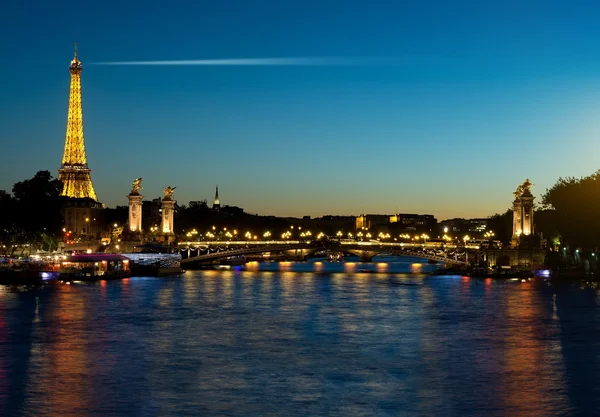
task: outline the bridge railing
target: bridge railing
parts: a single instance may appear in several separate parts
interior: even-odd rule
[[[220,246],[224,245],[229,246],[254,245],[277,244],[286,245],[305,243],[310,243],[310,241],[297,241],[299,240],[291,241],[281,241],[271,240],[267,241],[261,240],[251,241],[191,241],[179,242],[178,246],[182,247],[193,246]]]
[[[370,241],[334,241],[331,242],[345,246],[358,246],[375,247],[379,246],[390,247],[432,248],[444,248],[451,249],[464,248],[472,250],[476,250],[480,249],[480,245],[476,244],[469,244],[463,245],[449,244],[438,242],[423,242],[419,243],[413,242],[392,242]],[[254,240],[244,241],[237,240],[233,241],[189,241],[179,242],[178,246],[184,248],[190,246],[196,247],[201,246],[249,246],[272,245],[288,245],[309,244],[319,242],[318,240]]]

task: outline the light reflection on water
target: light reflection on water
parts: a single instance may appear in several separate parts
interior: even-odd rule
[[[317,264],[301,263],[257,265],[252,271],[187,271],[181,278],[142,278],[21,291],[3,288],[0,294],[0,415],[48,416],[129,415],[149,416],[222,415],[247,416],[282,415],[298,416],[419,415],[446,416],[483,415],[591,415],[599,409],[600,319],[597,289],[555,288],[529,282],[508,283],[467,278],[390,273],[347,273],[347,264]],[[397,271],[399,267],[392,262],[355,263],[354,269],[370,268]],[[405,272],[411,271],[412,260],[404,264]]]

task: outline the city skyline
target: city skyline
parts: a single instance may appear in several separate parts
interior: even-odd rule
[[[80,41],[84,127],[89,168],[100,201],[111,207],[125,204],[132,179],[144,177],[144,197],[158,198],[166,185],[178,186],[174,197],[180,204],[205,199],[211,204],[215,185],[220,184],[222,204],[239,206],[251,213],[289,217],[398,212],[432,214],[439,219],[486,217],[509,209],[515,187],[529,177],[533,181],[536,200],[561,177],[589,175],[597,170],[598,125],[595,119],[600,93],[600,55],[594,48],[600,32],[595,25],[600,9],[589,1],[582,9],[549,2],[533,2],[521,7],[517,3],[493,10],[469,1],[424,13],[425,8],[362,2],[294,3],[258,2],[266,8],[259,12],[240,2],[249,20],[228,21],[224,5],[180,3],[171,9],[155,4],[138,9],[133,1],[119,17],[85,4],[74,8],[52,8],[22,25],[26,10],[22,5],[11,4],[15,17],[0,33],[26,39],[27,48],[9,42],[0,48],[18,64],[1,69],[3,78],[12,80],[0,102],[5,119],[0,126],[5,162],[0,169],[0,189],[11,190],[12,184],[47,169],[56,177],[63,149],[68,99],[68,69],[74,40]],[[268,57],[288,63],[282,64],[190,66],[100,66],[100,62],[221,59],[248,60]],[[130,36],[104,30],[104,24],[123,25]],[[216,41],[195,45],[210,33],[220,35]],[[298,63],[300,57],[314,57],[324,62]],[[35,38],[46,29],[49,35],[42,40]],[[159,26],[160,35],[145,39]],[[141,9],[143,17],[131,19]],[[193,18],[203,21],[195,27]]]

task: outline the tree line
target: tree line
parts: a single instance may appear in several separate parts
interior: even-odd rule
[[[566,245],[576,248],[580,247],[585,249],[594,250],[600,246],[600,169],[591,175],[579,178],[570,177],[564,178],[559,178],[555,185],[546,191],[542,198],[542,207],[546,217],[543,226],[548,236],[553,236],[560,241],[560,245]]]
[[[56,250],[63,223],[61,211],[63,200],[60,196],[62,186],[62,182],[52,177],[49,171],[38,171],[33,178],[15,183],[11,194],[4,190],[0,190],[0,242],[4,253],[11,254],[21,245],[29,244],[40,249],[49,251]]]

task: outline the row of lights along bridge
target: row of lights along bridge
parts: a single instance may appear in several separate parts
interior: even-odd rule
[[[349,239],[357,241],[372,240],[386,242],[388,241],[416,243],[421,242],[426,245],[428,241],[439,243],[452,243],[456,244],[462,241],[465,245],[469,242],[476,244],[478,243],[483,245],[492,243],[495,236],[494,231],[489,231],[485,232],[482,239],[473,238],[466,234],[461,238],[457,236],[452,237],[448,235],[448,228],[444,228],[444,235],[433,239],[429,235],[424,233],[420,235],[400,234],[394,237],[388,233],[380,232],[376,234],[371,232],[365,228],[354,233],[340,230],[333,236],[328,236],[322,232],[314,233],[309,230],[302,231],[302,227],[300,225],[294,234],[294,226],[290,226],[290,230],[283,232],[280,236],[282,241],[288,241],[295,238],[303,241],[307,241],[327,239]],[[238,240],[268,242],[276,240],[276,236],[269,230],[265,231],[261,234],[254,233],[250,231],[240,234],[237,229],[229,229],[225,227],[219,230],[214,225],[212,229],[207,231],[203,234],[198,232],[195,228],[187,232],[185,236],[188,240],[214,242],[215,241],[222,241],[226,243],[233,240]],[[495,244],[499,245],[499,241]]]

